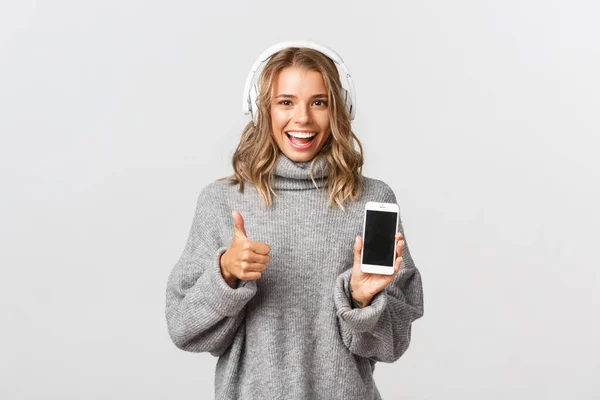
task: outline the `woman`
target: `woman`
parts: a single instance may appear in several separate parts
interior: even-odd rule
[[[362,176],[362,146],[352,131],[350,113],[336,66],[330,57],[310,47],[287,47],[271,56],[260,75],[260,88],[255,119],[247,125],[233,159],[234,175],[220,179],[206,186],[199,195],[194,219],[184,252],[169,276],[166,298],[166,314],[170,336],[178,348],[192,352],[209,352],[216,357],[215,399],[381,399],[372,376],[376,361],[393,363],[405,352],[410,343],[412,322],[423,315],[423,298],[420,275],[409,253],[401,221],[398,228],[394,276],[367,274],[360,271],[361,237],[365,203],[369,201],[396,203],[394,191],[382,181]],[[360,152],[354,150],[353,139],[359,144]]]

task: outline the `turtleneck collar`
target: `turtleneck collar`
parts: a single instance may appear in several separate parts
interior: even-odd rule
[[[280,150],[279,151],[274,173],[274,189],[293,190],[317,189],[310,176],[310,166],[313,160],[302,162],[293,161]],[[328,161],[323,155],[319,155],[313,166],[313,176],[318,188],[327,187],[327,178],[330,172],[330,166]]]

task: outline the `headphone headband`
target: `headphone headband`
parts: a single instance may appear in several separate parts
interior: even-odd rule
[[[256,126],[258,118],[258,107],[257,102],[259,91],[258,86],[254,81],[255,74],[261,64],[268,60],[271,56],[279,51],[289,47],[308,48],[316,50],[322,53],[328,57],[341,69],[340,74],[340,79],[342,82],[342,89],[346,107],[350,115],[350,119],[353,120],[356,112],[356,100],[354,87],[350,72],[339,55],[331,49],[323,45],[313,42],[302,40],[280,42],[264,50],[252,66],[245,83],[243,97],[243,111],[245,115],[250,114]],[[347,83],[348,89],[343,87],[344,79]]]

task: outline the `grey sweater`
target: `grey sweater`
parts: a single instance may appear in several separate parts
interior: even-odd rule
[[[362,176],[364,189],[359,199],[346,205],[346,213],[338,208],[325,208],[328,199],[327,178],[331,169],[324,158],[318,160],[313,171],[319,191],[309,176],[310,162],[295,162],[280,151],[273,186],[280,198],[275,198],[272,208],[266,209],[254,185],[246,184],[244,194],[225,180],[211,183],[200,191],[193,221],[185,249],[169,275],[166,291],[166,318],[170,337],[178,348],[191,352],[208,352],[217,358],[214,392],[216,399],[381,399],[373,378],[376,361],[391,363],[399,359],[409,346],[412,322],[423,315],[423,295],[420,275],[409,252],[408,242],[401,221],[398,228],[405,240],[401,269],[390,284],[373,298],[369,306],[361,309],[352,307],[348,284],[353,261],[353,244],[357,235],[362,235],[364,204],[369,201],[397,203],[393,190],[382,181]],[[260,279],[240,282],[235,290],[229,286],[220,274],[220,255],[228,249],[235,228],[231,210],[241,212],[248,239],[269,244],[271,260]]]

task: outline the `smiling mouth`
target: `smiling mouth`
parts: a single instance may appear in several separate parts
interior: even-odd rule
[[[310,146],[316,139],[319,135],[318,131],[313,137],[305,138],[297,138],[293,136],[286,132],[285,133],[288,138],[288,139],[292,145],[303,147],[306,146]]]
[[[287,134],[287,135],[297,137],[299,138],[312,137],[318,134],[318,130],[311,131],[313,130],[297,130],[291,129],[283,132]]]

